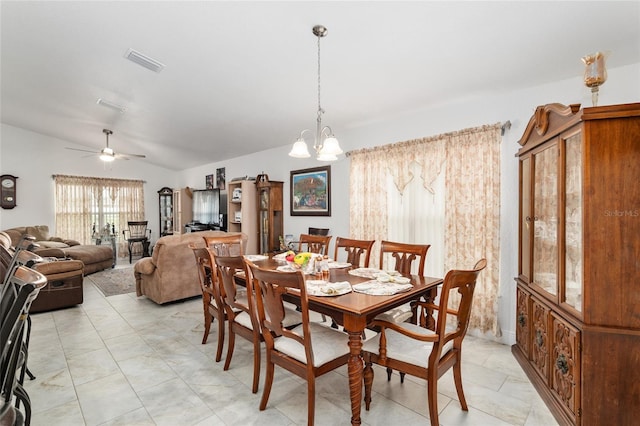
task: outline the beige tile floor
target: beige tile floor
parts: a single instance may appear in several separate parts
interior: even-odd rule
[[[203,329],[201,300],[196,299],[160,306],[134,293],[105,298],[89,280],[85,280],[84,303],[77,307],[32,315],[33,327],[29,355],[29,367],[38,378],[25,384],[33,405],[32,426],[113,425],[297,425],[306,423],[306,385],[304,381],[276,367],[275,379],[267,409],[261,412],[258,408],[264,377],[264,364],[258,395],[250,392],[252,376],[251,347],[242,337],[237,339],[231,369],[223,372],[223,362],[214,361],[217,334],[213,326],[207,345],[201,345]],[[557,424],[512,356],[509,347],[469,336],[464,347],[463,380],[469,411],[461,412],[450,372],[439,380],[440,424],[445,425],[553,425]],[[425,382],[408,376],[403,385],[396,373],[388,383],[384,370],[377,368],[371,411],[362,410],[363,425],[403,425],[428,424]],[[346,366],[317,379],[315,424],[322,425],[350,425],[350,407]]]

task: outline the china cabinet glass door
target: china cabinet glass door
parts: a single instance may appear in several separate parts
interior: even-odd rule
[[[534,228],[533,237],[533,282],[552,295],[557,295],[558,255],[558,210],[557,206],[558,194],[558,143],[554,143],[533,155],[534,163],[534,211],[533,224]]]
[[[565,303],[578,311],[582,311],[583,256],[582,193],[583,178],[582,173],[582,138],[580,133],[565,139],[565,224],[564,247],[565,251],[564,260],[564,277]]]

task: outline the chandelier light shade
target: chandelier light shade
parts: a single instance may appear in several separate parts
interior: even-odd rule
[[[320,39],[326,36],[327,32],[327,28],[321,25],[317,25],[312,28],[313,34],[317,37],[318,49],[318,106],[316,124],[316,132],[313,147],[318,161],[334,161],[338,159],[337,156],[343,153],[338,141],[333,134],[330,126],[322,126],[322,115],[324,111],[321,106],[320,49]],[[308,158],[311,156],[306,142],[304,138],[305,133],[311,133],[310,129],[304,129],[294,144],[288,155],[295,158]]]

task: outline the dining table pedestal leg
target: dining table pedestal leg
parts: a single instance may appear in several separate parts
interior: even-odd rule
[[[362,400],[363,372],[363,360],[361,354],[362,342],[362,334],[364,330],[364,324],[359,324],[360,321],[349,321],[349,316],[345,314],[345,322],[344,327],[348,332],[349,338],[348,343],[350,350],[350,355],[348,363],[348,373],[350,394],[352,414],[351,421],[351,425],[361,425],[361,420],[360,416]]]

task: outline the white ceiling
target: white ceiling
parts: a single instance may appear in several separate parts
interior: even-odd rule
[[[111,128],[110,146],[117,152],[146,154],[149,163],[180,170],[292,143],[303,128],[314,128],[317,108],[317,40],[310,29],[318,23],[330,30],[322,42],[322,102],[325,124],[330,124],[338,139],[342,129],[387,115],[469,97],[506,92],[582,75],[584,68],[579,58],[597,50],[609,50],[608,68],[640,62],[640,2],[519,2],[355,2],[125,1],[27,2],[1,1],[1,122],[100,150],[105,144],[102,128]],[[124,54],[130,47],[167,65],[158,75],[124,59]],[[123,114],[95,104],[98,97],[127,107]]]

